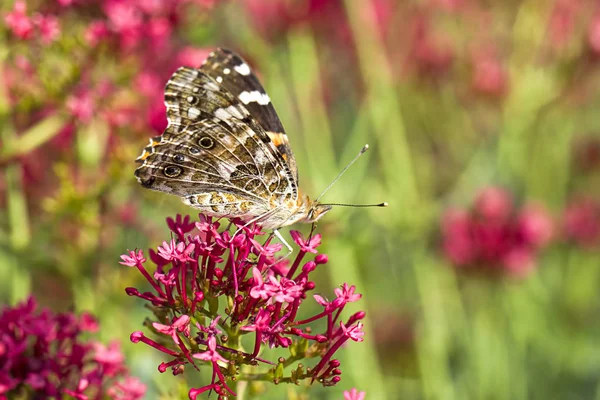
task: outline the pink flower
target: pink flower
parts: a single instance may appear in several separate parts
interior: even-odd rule
[[[349,326],[347,327],[344,323],[340,322],[340,326],[344,335],[352,340],[357,342],[361,342],[364,340],[363,337],[365,333],[362,329],[363,325],[360,321],[355,325]]]
[[[550,45],[555,48],[560,48],[571,38],[575,27],[577,14],[581,8],[582,2],[579,0],[557,0],[555,3],[550,15],[548,26],[550,41]]]
[[[94,115],[96,110],[96,103],[92,97],[91,91],[86,89],[87,90],[83,90],[76,94],[71,96],[67,100],[66,105],[67,109],[71,114],[75,118],[81,122],[85,124],[89,123]]]
[[[444,250],[451,262],[459,266],[469,264],[473,262],[476,256],[476,248],[471,236],[472,222],[470,217],[466,211],[460,210],[451,210],[445,212],[442,222],[442,233],[444,236]]]
[[[124,364],[124,359],[118,348],[118,344],[114,343],[107,347],[101,344],[82,340],[81,334],[84,330],[81,323],[83,319],[71,314],[58,314],[46,309],[39,309],[34,299],[30,297],[28,301],[11,308],[3,307],[0,311],[0,398],[20,398],[26,392],[28,398],[66,398],[87,399],[86,394],[94,393],[96,398],[106,398],[117,381],[130,379]],[[141,396],[111,397],[117,399],[141,400]],[[145,386],[138,381],[137,391],[143,393]]]
[[[182,315],[174,320],[174,322],[170,325],[166,325],[154,322],[152,325],[158,332],[171,336],[176,344],[180,344],[180,339],[178,335],[179,332],[187,333],[189,329],[190,317],[187,315]]]
[[[186,245],[183,241],[176,243],[175,239],[171,239],[170,243],[164,242],[162,246],[158,248],[158,255],[167,261],[178,260],[182,262],[187,261],[192,259],[189,256],[193,251],[195,247],[195,243],[190,243]]]
[[[588,44],[592,52],[596,55],[600,55],[600,14],[597,14],[592,17],[588,30],[587,38]]]
[[[473,85],[474,90],[484,95],[496,98],[502,97],[506,94],[508,83],[508,73],[497,57],[492,54],[487,54],[478,54],[474,57],[473,64],[472,87]]]
[[[117,382],[109,389],[107,393],[112,399],[119,400],[140,400],[144,398],[146,393],[146,386],[139,378],[130,376],[125,378],[122,382]]]
[[[45,16],[37,13],[34,17],[34,22],[38,28],[41,38],[42,43],[47,45],[51,43],[56,40],[60,36],[61,30],[58,19],[54,15],[49,15]]]
[[[545,210],[540,206],[535,206],[531,205],[524,208],[521,212],[518,218],[518,223],[521,234],[524,240],[529,244],[536,248],[542,247],[549,243],[553,235],[554,225],[552,220]]]
[[[140,265],[147,261],[146,260],[143,256],[143,252],[141,249],[136,251],[131,251],[129,250],[127,255],[121,255],[121,260],[120,264],[132,267],[135,266],[142,266]]]
[[[298,231],[292,230],[290,233],[295,243],[299,245],[302,251],[313,253],[317,253],[316,249],[321,243],[321,235],[319,234],[312,236],[307,240],[305,240],[302,234]]]
[[[364,400],[366,395],[367,394],[363,391],[359,392],[356,388],[353,388],[349,391],[345,391],[343,392],[344,398],[344,400]]]
[[[92,47],[96,46],[109,35],[109,31],[105,21],[92,21],[85,31],[84,36],[85,41]]]
[[[104,2],[104,11],[108,18],[111,28],[117,32],[126,33],[138,30],[142,27],[142,14],[135,2],[131,2],[114,0],[108,0]]]
[[[458,268],[495,274],[500,273],[507,273],[514,276],[523,277],[535,267],[535,260],[538,252],[548,244],[552,238],[554,229],[552,220],[541,206],[529,204],[518,210],[513,204],[512,196],[505,190],[495,187],[488,187],[479,193],[471,210],[448,210],[444,215],[442,222],[443,249],[449,260]]]
[[[196,68],[199,67],[208,56],[211,50],[203,48],[199,48],[188,46],[179,51],[177,55],[177,64],[183,66],[187,66]]]
[[[6,15],[4,19],[5,23],[11,30],[13,34],[19,38],[23,39],[27,39],[31,37],[33,33],[34,25],[30,18],[26,15],[26,11],[27,7],[25,2],[21,0],[17,0],[14,4],[13,10]]]
[[[346,283],[344,283],[341,288],[334,289],[334,293],[336,294],[337,298],[336,300],[340,302],[342,305],[360,300],[363,296],[360,294],[355,294],[356,287],[353,285],[350,286]]]
[[[513,207],[511,195],[505,190],[499,187],[488,187],[481,191],[477,197],[475,203],[475,209],[483,218],[493,220],[505,220],[512,211],[512,207]]]
[[[532,250],[524,247],[510,249],[503,257],[503,264],[504,266],[510,274],[516,277],[525,277],[535,268],[535,262],[534,255]]]
[[[215,362],[223,362],[227,364],[228,360],[221,356],[216,350],[216,338],[213,336],[211,336],[208,341],[208,348],[205,352],[193,354],[194,358],[206,361]]]
[[[119,342],[113,340],[108,347],[100,343],[95,343],[94,346],[95,353],[94,354],[94,360],[103,366],[103,372],[109,376],[114,376],[123,368],[124,360],[124,356],[121,352]]]

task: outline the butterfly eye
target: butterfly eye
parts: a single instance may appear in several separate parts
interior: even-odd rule
[[[168,177],[175,177],[181,174],[182,172],[182,168],[178,166],[172,165],[168,165],[164,170],[164,174]]]
[[[185,157],[181,154],[175,154],[173,157],[173,159],[175,162],[182,163],[185,161]]]
[[[205,149],[211,149],[213,146],[214,148],[214,143],[213,139],[207,136],[204,136],[198,140],[198,144]]]

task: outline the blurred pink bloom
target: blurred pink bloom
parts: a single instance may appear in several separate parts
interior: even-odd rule
[[[255,30],[267,40],[272,40],[277,38],[291,26],[292,18],[288,9],[285,1],[277,0],[263,1],[265,0],[243,0],[246,11]]]
[[[592,19],[588,28],[588,32],[587,37],[588,44],[592,52],[596,55],[600,55],[600,14],[596,14]]]
[[[585,198],[576,200],[570,202],[565,211],[563,218],[563,223],[566,237],[584,248],[591,248],[600,244],[600,204],[592,199]]]
[[[164,85],[164,81],[156,74],[152,72],[141,72],[134,81],[134,85],[135,89],[144,95],[148,97],[152,97],[159,96],[163,90]]]
[[[151,20],[147,23],[146,30],[147,34],[150,39],[150,46],[163,47],[168,41],[170,37],[172,32],[172,28],[171,24],[167,18],[162,17],[160,18],[155,18]]]
[[[71,96],[67,99],[66,105],[67,109],[71,114],[75,118],[84,123],[90,122],[94,114],[96,106],[91,94],[90,90],[84,90]]]
[[[502,260],[505,268],[512,276],[519,277],[525,277],[534,269],[536,265],[533,252],[531,250],[524,247],[518,247],[509,251],[504,256]]]
[[[572,35],[575,26],[577,13],[581,8],[581,0],[556,0],[556,1],[550,15],[548,26],[550,45],[554,47],[561,47],[567,42]]]
[[[15,59],[15,66],[16,66],[23,72],[24,72],[29,75],[33,74],[35,71],[31,63],[25,56],[21,55],[17,55]]]
[[[166,112],[166,108],[162,100],[157,100],[150,105],[147,110],[147,122],[148,126],[158,133],[162,133],[166,129],[167,125]]]
[[[496,187],[488,187],[479,193],[471,210],[461,210],[449,209],[443,216],[442,223],[443,251],[451,263],[458,268],[474,270],[485,272],[507,273],[513,276],[523,277],[535,267],[535,261],[538,251],[549,243],[553,234],[553,221],[540,205],[527,205],[519,211],[513,204],[512,197],[506,190]]]
[[[364,400],[366,395],[367,394],[363,391],[359,392],[356,388],[353,388],[349,391],[345,391],[343,392],[344,398],[344,400]]]
[[[480,54],[475,55],[473,62],[473,66],[472,85],[475,91],[488,96],[496,98],[504,96],[508,88],[508,75],[506,70],[496,56],[489,54]]]
[[[195,68],[200,66],[202,63],[208,56],[211,50],[210,49],[187,46],[180,50],[177,56],[177,64],[181,66],[186,66]]]
[[[494,220],[503,220],[507,218],[512,211],[513,206],[512,197],[507,191],[499,187],[492,186],[484,189],[479,193],[475,201],[475,210],[484,218]]]
[[[48,15],[36,14],[33,19],[33,20],[39,31],[42,43],[45,44],[49,44],[59,38],[61,31],[59,23],[58,18],[52,15]]]
[[[384,38],[388,36],[391,26],[392,28],[397,3],[392,0],[375,0],[363,2],[363,9],[361,12],[361,16],[365,19],[365,23],[370,27],[375,27]]]
[[[520,233],[525,242],[537,248],[542,247],[549,243],[553,236],[554,232],[554,223],[546,211],[540,206],[535,206],[531,205],[525,207],[521,212],[518,218],[518,225],[520,228]]]
[[[443,244],[444,250],[451,262],[457,265],[466,265],[472,263],[476,256],[474,246],[472,242],[470,233],[471,229],[471,221],[469,216],[466,211],[462,210],[451,209],[445,213],[442,222],[442,233],[445,239]]]
[[[87,28],[84,34],[84,38],[88,44],[92,47],[94,47],[109,35],[109,31],[105,22],[106,21],[93,21]]]
[[[448,42],[438,36],[434,35],[431,23],[427,17],[418,17],[415,21],[412,48],[410,59],[414,62],[417,69],[423,75],[435,78],[442,75],[450,69],[454,59],[454,52]]]
[[[12,307],[3,306],[0,311],[0,399],[26,398],[37,399],[75,398],[81,400],[89,398],[105,398],[118,380],[128,380],[129,376],[124,363],[124,358],[115,343],[108,347],[83,339],[81,334],[85,331],[82,319],[71,313],[55,313],[47,309],[39,308],[34,298],[30,297],[27,301]],[[110,397],[122,400],[137,400],[142,398],[145,390],[139,382],[135,387],[138,394],[125,397]]]
[[[21,0],[17,0],[14,4],[13,10],[5,16],[4,20],[6,24],[11,30],[14,35],[22,39],[27,39],[31,37],[33,33],[34,25],[30,18],[26,15],[26,11],[27,7],[25,2]]]
[[[94,343],[94,360],[102,366],[103,373],[108,376],[114,376],[122,372],[125,358],[121,351],[119,341],[113,341],[107,346],[98,342]]]
[[[108,18],[111,28],[115,31],[120,33],[134,31],[142,27],[142,14],[136,4],[137,2],[130,1],[108,0],[104,2],[104,11]]]
[[[139,378],[131,376],[127,376],[122,382],[116,382],[107,392],[111,399],[120,400],[132,400],[143,399],[146,392],[146,386]]]

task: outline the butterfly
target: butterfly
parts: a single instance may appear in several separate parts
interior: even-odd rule
[[[135,171],[136,178],[143,187],[180,196],[184,203],[201,210],[203,214],[216,217],[239,218],[246,223],[256,222],[266,229],[276,229],[299,222],[311,223],[317,221],[333,207],[313,200],[299,191],[297,165],[285,131],[269,97],[248,64],[240,56],[229,50],[220,48],[211,53],[199,68],[180,67],[166,83],[164,98],[167,111],[168,126],[162,135],[152,138],[136,161],[141,164]]]

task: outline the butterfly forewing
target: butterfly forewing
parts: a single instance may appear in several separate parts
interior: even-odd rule
[[[199,69],[206,73],[216,81],[222,84],[225,89],[243,103],[246,108],[262,127],[287,163],[297,184],[298,176],[296,162],[286,134],[281,122],[269,97],[247,62],[230,50],[220,48],[211,53],[211,54]]]

